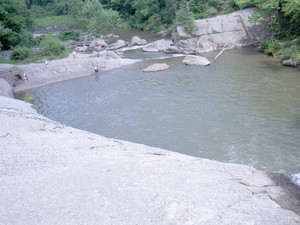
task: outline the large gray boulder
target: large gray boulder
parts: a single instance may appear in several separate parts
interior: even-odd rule
[[[143,51],[150,52],[163,52],[170,48],[175,44],[170,40],[160,39],[162,40],[160,40],[153,42],[149,43],[142,48]]]
[[[131,46],[139,45],[143,45],[147,44],[147,41],[146,40],[141,38],[137,36],[133,36],[135,37],[132,37],[131,44]]]
[[[121,40],[118,40],[114,43],[108,46],[107,49],[110,50],[114,50],[124,47],[128,45],[128,42],[125,41],[120,39]]]
[[[285,66],[296,67],[298,66],[298,64],[295,60],[291,59],[287,59],[289,60],[283,60],[282,64]]]
[[[108,45],[103,38],[96,38],[98,39],[94,39],[90,44],[89,47],[96,47],[103,48],[107,46],[108,46]]]
[[[193,55],[188,55],[183,59],[183,63],[185,63],[187,65],[192,65],[207,66],[211,64],[211,62],[207,59],[204,57]]]
[[[12,87],[11,87],[7,81],[1,78],[0,79],[0,96],[11,97],[9,98],[14,98],[13,91]]]
[[[87,132],[78,130],[56,122],[36,113],[29,105],[23,102],[0,96],[0,153],[1,157],[0,170],[0,224],[35,224],[39,225],[58,224],[157,224],[166,225],[175,224],[182,225],[195,224],[199,225],[240,224],[271,225],[278,224],[299,225],[300,219],[294,212],[283,208],[278,205],[286,192],[263,172],[248,166],[229,164],[198,158],[147,146],[118,140],[111,139]]]
[[[246,46],[254,44],[258,42],[260,38],[264,35],[261,26],[258,24],[254,24],[249,20],[255,11],[255,9],[251,9],[246,9],[237,11],[229,14],[217,16],[212,18],[197,20],[195,20],[195,30],[191,33],[187,33],[182,26],[177,26],[177,35],[181,38],[176,44],[178,47],[180,53],[191,54],[198,54],[215,50],[223,48],[226,45],[227,48],[232,48]]]

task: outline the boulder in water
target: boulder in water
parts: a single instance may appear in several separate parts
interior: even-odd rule
[[[165,70],[169,68],[169,67],[170,66],[165,63],[155,63],[157,64],[153,64],[149,66],[144,69],[143,68],[143,72],[155,72]]]
[[[147,41],[144,39],[139,38],[141,37],[135,36],[133,38],[132,36],[131,45],[131,46],[138,45],[143,45],[147,44]]]
[[[299,65],[298,64],[295,60],[291,59],[287,59],[289,60],[285,60],[281,63],[285,66],[295,67]]]
[[[204,57],[193,55],[189,55],[185,57],[183,61],[186,65],[192,65],[207,66],[211,64],[211,62],[207,59]]]

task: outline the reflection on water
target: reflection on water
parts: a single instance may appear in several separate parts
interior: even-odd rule
[[[45,86],[31,91],[35,97],[35,107],[43,114],[50,118],[74,127],[100,134],[109,137],[132,141],[196,156],[227,162],[248,164],[267,171],[278,171],[290,174],[300,172],[300,70],[283,67],[268,56],[258,54],[254,49],[246,48],[223,52],[221,57],[209,67],[202,67],[186,66],[181,63],[182,57],[171,59],[145,61],[109,72],[97,75]],[[165,62],[170,65],[170,69],[162,72],[154,73],[142,73],[142,69],[155,62]],[[210,53],[207,57],[212,58],[217,53]]]

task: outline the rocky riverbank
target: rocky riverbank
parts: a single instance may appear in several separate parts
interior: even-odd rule
[[[0,171],[0,224],[158,224],[291,224],[300,224],[300,217],[293,212],[281,207],[278,200],[287,193],[265,173],[248,166],[228,164],[197,158],[147,146],[107,138],[87,132],[71,128],[46,118],[38,114],[26,103],[6,97],[0,97],[0,133],[0,152],[1,156]]]
[[[26,90],[52,83],[75,78],[89,75],[94,74],[94,69],[97,64],[99,67],[99,74],[104,71],[106,71],[137,62],[139,60],[128,59],[124,59],[120,57],[115,57],[99,56],[99,57],[95,54],[77,53],[75,60],[71,53],[68,58],[50,61],[43,63],[34,63],[23,65],[14,66],[10,64],[0,64],[0,76],[8,81],[14,88],[14,92]],[[28,79],[26,82],[19,79],[24,72]],[[16,73],[20,73],[16,77]]]

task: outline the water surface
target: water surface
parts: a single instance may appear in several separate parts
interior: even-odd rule
[[[191,155],[220,161],[247,164],[266,171],[290,173],[300,173],[300,74],[298,69],[283,67],[273,58],[258,53],[254,48],[244,48],[224,52],[218,60],[208,67],[186,66],[182,63],[182,57],[157,60],[148,60],[98,75],[63,82],[49,85],[31,91],[35,97],[34,105],[39,112],[50,118],[71,126],[113,138],[121,139],[167,149]],[[154,73],[142,73],[142,69],[155,62],[164,62],[170,64],[170,70]],[[140,54],[145,54],[136,50],[125,54],[132,58]],[[211,59],[217,53],[211,53],[206,56]]]

